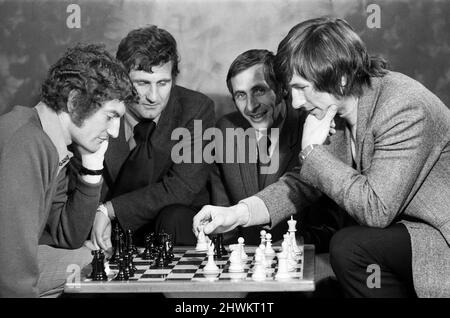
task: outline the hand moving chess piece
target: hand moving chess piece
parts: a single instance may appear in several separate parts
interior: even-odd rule
[[[203,230],[203,227],[201,227],[198,234],[197,243],[195,250],[198,251],[207,251],[208,249],[208,245],[207,238]]]

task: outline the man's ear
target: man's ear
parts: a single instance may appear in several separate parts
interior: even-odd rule
[[[67,109],[70,114],[74,113],[75,109],[75,108],[74,104],[77,97],[79,93],[79,91],[74,89],[72,89],[69,93],[67,101]]]

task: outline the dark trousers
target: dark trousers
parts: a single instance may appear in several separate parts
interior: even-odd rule
[[[347,297],[372,297],[376,298],[405,297],[415,297],[412,274],[412,257],[410,236],[404,224],[396,224],[383,229],[360,226],[354,226],[342,229],[333,236],[330,245],[330,261],[337,278]]]

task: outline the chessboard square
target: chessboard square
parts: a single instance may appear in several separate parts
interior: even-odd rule
[[[202,252],[188,252],[190,251],[186,252],[183,256],[184,257],[190,257],[199,258],[203,258],[207,255],[206,252],[200,253]]]
[[[200,267],[196,265],[182,264],[178,264],[173,268],[176,269],[197,269]]]
[[[182,273],[194,273],[198,270],[196,268],[184,269],[180,269],[176,268],[178,269],[173,269],[171,273],[175,274]]]
[[[202,264],[203,260],[203,259],[201,260],[182,260],[177,264],[180,265],[191,265],[200,266]]]

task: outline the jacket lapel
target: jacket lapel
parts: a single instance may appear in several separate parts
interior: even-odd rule
[[[358,103],[357,117],[356,140],[356,156],[355,160],[357,167],[358,171],[361,171],[361,163],[362,147],[368,126],[368,124],[372,117],[374,112],[380,89],[381,81],[379,77],[374,77],[370,79],[372,80],[371,87],[368,86],[364,87],[364,91]]]
[[[256,154],[257,148],[245,148],[249,150],[245,155],[245,159],[243,163],[239,162],[239,170],[243,184],[244,189],[246,193],[246,197],[252,196],[259,191],[258,182],[258,175],[257,166],[256,162],[252,163],[250,161],[250,156],[252,151]],[[237,128],[242,127],[245,131],[251,127],[249,123],[242,117],[242,122],[238,123]],[[234,147],[235,159],[238,163],[238,150],[237,145],[238,144],[234,143]],[[255,140],[254,144],[256,147],[256,136],[253,129],[253,134],[252,136]],[[246,136],[248,144],[251,144]]]

